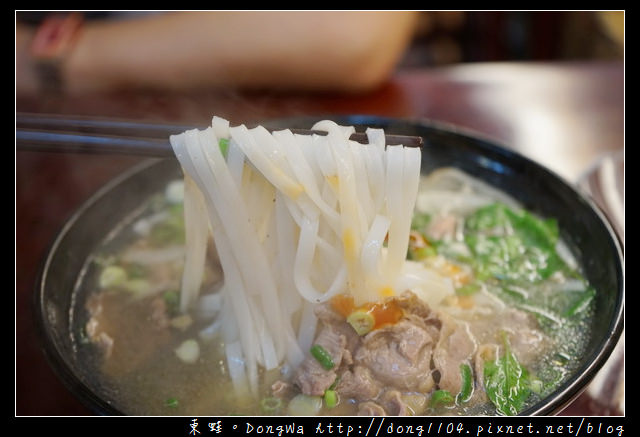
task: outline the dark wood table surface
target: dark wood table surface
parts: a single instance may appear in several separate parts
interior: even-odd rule
[[[129,118],[137,120],[207,125],[214,114],[227,118],[233,123],[248,122],[299,115],[330,116],[334,114],[369,114],[394,117],[431,119],[471,129],[496,140],[545,165],[570,181],[575,181],[592,162],[603,154],[624,149],[624,63],[520,63],[464,64],[443,68],[399,72],[390,82],[378,90],[365,95],[311,94],[222,90],[201,91],[188,94],[169,94],[150,92],[125,92],[108,95],[61,97],[16,97],[16,111]],[[93,193],[106,182],[142,159],[138,157],[43,153],[17,150],[16,155],[16,311],[15,412],[16,416],[91,415],[90,411],[77,401],[58,380],[49,367],[41,351],[33,320],[31,306],[35,279],[48,246],[67,218]],[[620,414],[615,410],[600,406],[584,393],[561,414],[571,415],[597,415]]]

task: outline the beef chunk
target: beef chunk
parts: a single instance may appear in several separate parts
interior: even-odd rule
[[[425,325],[419,320],[402,319],[398,323],[381,328],[371,332],[363,338],[362,346],[357,350],[354,356],[355,363],[369,368],[373,376],[382,383],[403,390],[424,391],[429,389],[431,370],[431,356],[434,340],[427,330]]]
[[[307,357],[297,370],[294,379],[294,383],[301,389],[302,393],[309,395],[318,396],[323,395],[326,389],[330,387],[336,379],[337,376],[336,371],[339,367],[346,349],[346,337],[331,325],[324,325],[317,337],[314,343],[323,347],[331,356],[334,364],[334,368],[327,370],[313,357]]]
[[[341,374],[339,381],[336,388],[341,397],[354,399],[360,401],[375,399],[381,391],[381,384],[372,377],[371,373],[367,367],[359,366],[354,366],[353,370],[347,370]]]
[[[447,390],[451,393],[459,393],[462,380],[461,376],[460,365],[464,363],[471,363],[471,360],[477,348],[475,339],[469,330],[468,325],[462,322],[458,322],[448,316],[442,316],[443,324],[441,332],[441,336],[433,352],[433,362],[440,376],[438,383],[440,389]]]

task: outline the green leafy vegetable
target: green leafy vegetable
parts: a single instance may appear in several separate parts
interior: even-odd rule
[[[572,317],[586,310],[595,297],[596,293],[594,288],[589,287],[584,291],[580,293],[578,297],[569,307],[563,314],[567,317]]]
[[[495,278],[501,280],[535,282],[547,278],[557,271],[566,267],[555,249],[559,236],[557,222],[551,219],[545,220],[537,217],[525,210],[513,210],[503,204],[495,203],[479,209],[466,220],[465,241],[475,258],[477,274],[481,279]]]
[[[431,215],[423,213],[415,212],[412,218],[411,229],[419,231],[424,232],[431,220]]]
[[[515,415],[520,411],[531,392],[530,388],[528,371],[519,363],[516,356],[511,350],[506,334],[503,333],[504,339],[504,355],[493,361],[486,362],[484,368],[484,378],[485,390],[489,398],[495,406],[498,413],[505,415]]]

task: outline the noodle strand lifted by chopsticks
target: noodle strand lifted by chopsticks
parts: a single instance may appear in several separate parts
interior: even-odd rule
[[[364,145],[348,140],[355,130],[324,119],[312,128],[327,131],[328,135],[301,136],[286,130],[270,133],[264,128],[230,127],[226,120],[214,116],[211,127],[204,130],[192,130],[171,137],[171,144],[185,174],[186,184],[185,196],[187,256],[182,288],[181,307],[183,311],[195,305],[202,279],[203,251],[211,231],[224,273],[222,332],[226,347],[229,372],[237,391],[257,394],[258,368],[273,369],[285,363],[296,367],[313,341],[317,322],[312,307],[338,294],[351,295],[357,305],[380,300],[405,290],[399,288],[419,277],[403,278],[410,227],[420,176],[421,149],[385,144],[384,131],[377,129],[367,129],[370,144]],[[221,139],[229,140],[225,156],[218,145]],[[209,223],[201,221],[205,210]]]

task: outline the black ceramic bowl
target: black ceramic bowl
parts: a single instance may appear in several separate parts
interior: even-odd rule
[[[558,413],[582,391],[608,358],[623,330],[623,256],[619,242],[604,216],[592,202],[555,174],[536,163],[485,139],[453,128],[423,121],[388,119],[369,116],[330,117],[341,125],[368,126],[384,128],[387,133],[422,136],[426,143],[423,153],[422,171],[426,173],[441,166],[455,166],[500,188],[517,199],[526,207],[542,215],[557,218],[562,236],[577,259],[583,265],[587,278],[597,291],[594,334],[576,372],[551,395],[524,411],[521,415],[548,415]],[[66,224],[57,237],[45,261],[37,286],[35,300],[37,319],[46,355],[55,371],[71,392],[98,414],[127,414],[119,408],[110,391],[100,386],[78,352],[78,338],[73,326],[85,297],[82,286],[90,254],[124,222],[138,211],[143,200],[160,191],[168,181],[181,175],[176,160],[168,159],[149,161],[113,180],[86,202]],[[273,128],[310,128],[319,117],[271,121],[263,124]]]

